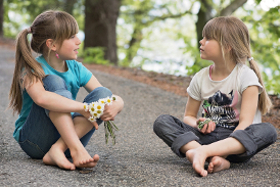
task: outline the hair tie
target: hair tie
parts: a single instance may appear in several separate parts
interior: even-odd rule
[[[27,28],[28,35],[30,33],[32,33],[31,28],[30,26],[29,28]]]
[[[255,58],[251,57],[249,58],[247,58],[249,62]]]

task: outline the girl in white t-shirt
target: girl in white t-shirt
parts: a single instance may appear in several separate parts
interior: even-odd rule
[[[244,23],[237,18],[231,16],[229,17],[218,17],[211,20],[206,24],[203,30],[203,38],[200,42],[200,57],[204,59],[213,61],[213,65],[202,69],[193,78],[187,90],[189,96],[183,121],[180,120],[170,115],[162,115],[157,118],[154,124],[154,132],[180,157],[186,157],[192,164],[195,171],[200,175],[204,177],[209,173],[213,173],[230,168],[230,162],[246,162],[258,152],[275,142],[277,138],[277,134],[275,129],[270,123],[262,123],[261,119],[261,115],[267,113],[272,105],[270,100],[267,94],[257,65],[251,56],[250,49],[250,42],[248,30]],[[203,168],[206,161],[209,163],[207,171]],[[201,115],[198,115],[200,107],[202,108]],[[250,68],[245,64],[248,59]],[[201,128],[201,123],[205,121],[205,125]]]

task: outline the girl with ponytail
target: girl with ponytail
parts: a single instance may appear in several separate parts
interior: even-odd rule
[[[123,109],[123,100],[118,96],[113,96],[117,99],[110,105],[106,105],[102,116],[95,123],[88,120],[91,115],[88,110],[84,110],[84,104],[75,100],[80,87],[84,87],[89,93],[84,100],[85,103],[90,103],[106,97],[112,97],[111,91],[101,85],[88,69],[82,65],[82,63],[76,61],[79,47],[81,42],[77,36],[78,30],[78,25],[75,19],[69,14],[65,12],[49,10],[38,15],[31,26],[18,34],[16,46],[16,60],[12,84],[9,95],[10,99],[10,107],[20,115],[16,121],[13,135],[21,147],[31,158],[42,159],[45,164],[50,165],[55,165],[63,169],[72,170],[79,168],[87,167],[92,168],[97,164],[99,157],[96,153],[92,158],[85,148],[91,137],[94,132],[102,122],[112,120]],[[33,51],[40,54],[35,60],[32,53]],[[28,40],[28,35],[31,35],[31,44]],[[73,161],[72,163],[67,159],[71,157]]]
[[[262,115],[268,112],[272,105],[265,88],[259,69],[250,52],[250,41],[248,29],[240,19],[230,16],[228,17],[217,17],[209,21],[205,26],[203,30],[203,38],[200,42],[200,58],[213,61],[213,64],[199,71],[193,78],[187,90],[189,96],[187,102],[183,121],[180,120],[170,115],[162,115],[158,117],[154,123],[154,131],[162,140],[170,146],[174,153],[181,157],[186,157],[192,164],[195,171],[200,175],[204,177],[211,173],[217,172],[230,168],[230,162],[245,162],[249,160],[258,152],[275,142],[277,138],[277,134],[274,126],[268,123],[263,123],[261,119]],[[204,165],[207,160],[208,164],[208,169],[204,170]],[[198,116],[199,110],[202,104],[202,111],[200,116]],[[246,65],[248,60],[249,66]]]

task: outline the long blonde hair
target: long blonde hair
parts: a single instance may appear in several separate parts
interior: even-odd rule
[[[42,54],[51,50],[46,46],[46,42],[48,39],[52,39],[54,43],[62,44],[64,40],[69,38],[74,35],[78,32],[78,25],[75,19],[70,14],[66,13],[67,12],[50,10],[42,13],[36,17],[29,29],[25,29],[18,34],[16,42],[16,48],[15,67],[14,71],[13,78],[9,95],[10,102],[9,106],[16,112],[20,113],[22,106],[22,91],[24,86],[30,86],[36,81],[41,81],[46,76],[41,66],[32,55],[32,50],[40,54]],[[29,44],[27,37],[30,32],[32,35],[31,43]],[[30,85],[25,85],[25,80],[29,80]]]
[[[204,26],[202,34],[208,39],[213,39],[217,41],[221,46],[224,58],[225,58],[224,50],[231,48],[230,52],[228,54],[228,58],[232,59],[234,62],[239,63],[246,64],[246,59],[250,59],[249,64],[250,68],[255,72],[258,78],[260,83],[263,87],[263,92],[259,96],[259,101],[258,106],[262,113],[262,114],[266,114],[271,109],[272,105],[271,101],[266,91],[261,74],[259,68],[257,64],[251,57],[250,42],[250,38],[248,30],[245,24],[239,19],[235,17],[231,16],[224,16],[216,17],[211,20]]]

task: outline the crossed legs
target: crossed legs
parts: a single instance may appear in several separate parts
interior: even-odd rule
[[[205,145],[201,146],[198,142],[194,141],[192,141],[186,144],[180,148],[180,152],[185,152],[186,154],[187,159],[192,163],[193,168],[200,176],[204,177],[208,175],[208,173],[213,173],[228,169],[230,166],[230,162],[224,158],[230,154],[239,154],[245,152],[245,149],[241,143],[237,140],[233,138],[226,138],[228,139],[218,141],[208,145]],[[205,161],[209,161],[207,172],[204,168]]]
[[[49,116],[61,136],[52,146],[48,152],[47,152],[43,158],[43,162],[48,165],[56,165],[62,169],[75,170],[76,167],[95,167],[99,159],[99,157],[97,154],[91,157],[79,139],[91,130],[93,126],[88,120],[83,117],[77,117],[72,120],[71,114],[65,113],[49,112]],[[69,148],[71,156],[73,160],[72,164],[66,157],[64,153],[67,149]]]

